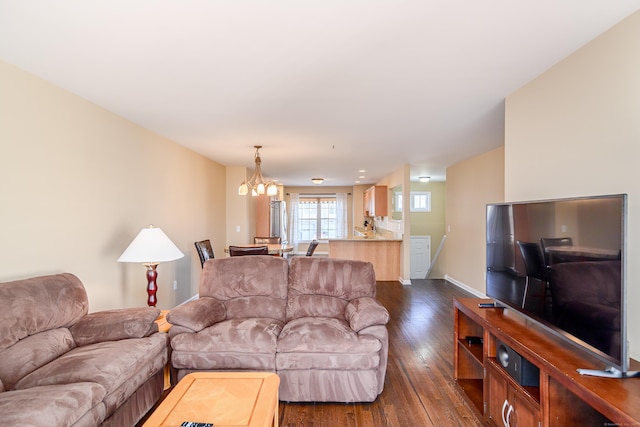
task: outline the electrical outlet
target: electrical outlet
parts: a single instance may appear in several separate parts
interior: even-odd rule
[[[240,227],[238,224],[236,227],[236,232],[240,233],[238,232],[240,232]]]
[[[173,283],[173,290],[176,291],[178,286],[178,284],[177,280],[174,280]]]

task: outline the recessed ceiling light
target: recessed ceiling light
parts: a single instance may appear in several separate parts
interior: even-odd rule
[[[366,171],[367,170],[362,169],[357,172],[361,173],[365,173]]]
[[[318,185],[322,184],[324,180],[323,178],[312,178],[311,180],[313,184]]]
[[[418,178],[419,181],[423,183],[426,183],[430,181],[430,177],[428,176],[422,176]]]
[[[365,177],[366,176],[363,175],[359,176],[359,179],[364,179]]]

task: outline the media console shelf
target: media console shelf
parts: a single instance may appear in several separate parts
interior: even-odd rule
[[[488,425],[513,427],[522,426],[562,427],[577,426],[640,426],[640,378],[617,379],[582,376],[575,369],[582,368],[603,369],[602,362],[552,334],[514,311],[498,308],[479,308],[478,304],[487,300],[472,298],[454,300],[454,377],[463,395]],[[506,371],[496,357],[498,340],[508,346],[540,370],[539,385],[522,386]],[[631,369],[638,370],[640,363],[632,359]]]

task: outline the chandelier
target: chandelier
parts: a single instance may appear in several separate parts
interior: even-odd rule
[[[261,169],[261,159],[259,153],[259,149],[263,147],[259,145],[255,145],[255,169],[253,174],[249,179],[242,182],[239,187],[238,191],[239,195],[247,195],[250,189],[252,196],[256,196],[266,194],[269,196],[273,196],[277,194],[277,188],[275,183],[271,180],[263,177]]]

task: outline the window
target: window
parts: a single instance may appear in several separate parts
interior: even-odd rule
[[[410,208],[412,212],[431,212],[431,192],[411,192],[410,204]]]
[[[338,236],[337,205],[335,196],[312,197],[306,196],[300,196],[298,207],[297,224],[297,241],[310,241],[314,239],[323,240],[331,238],[335,238]]]
[[[410,194],[410,212],[431,212],[431,192],[416,192],[412,191]],[[395,193],[395,202],[394,211],[401,212],[402,210],[402,193],[398,192],[399,193]]]

